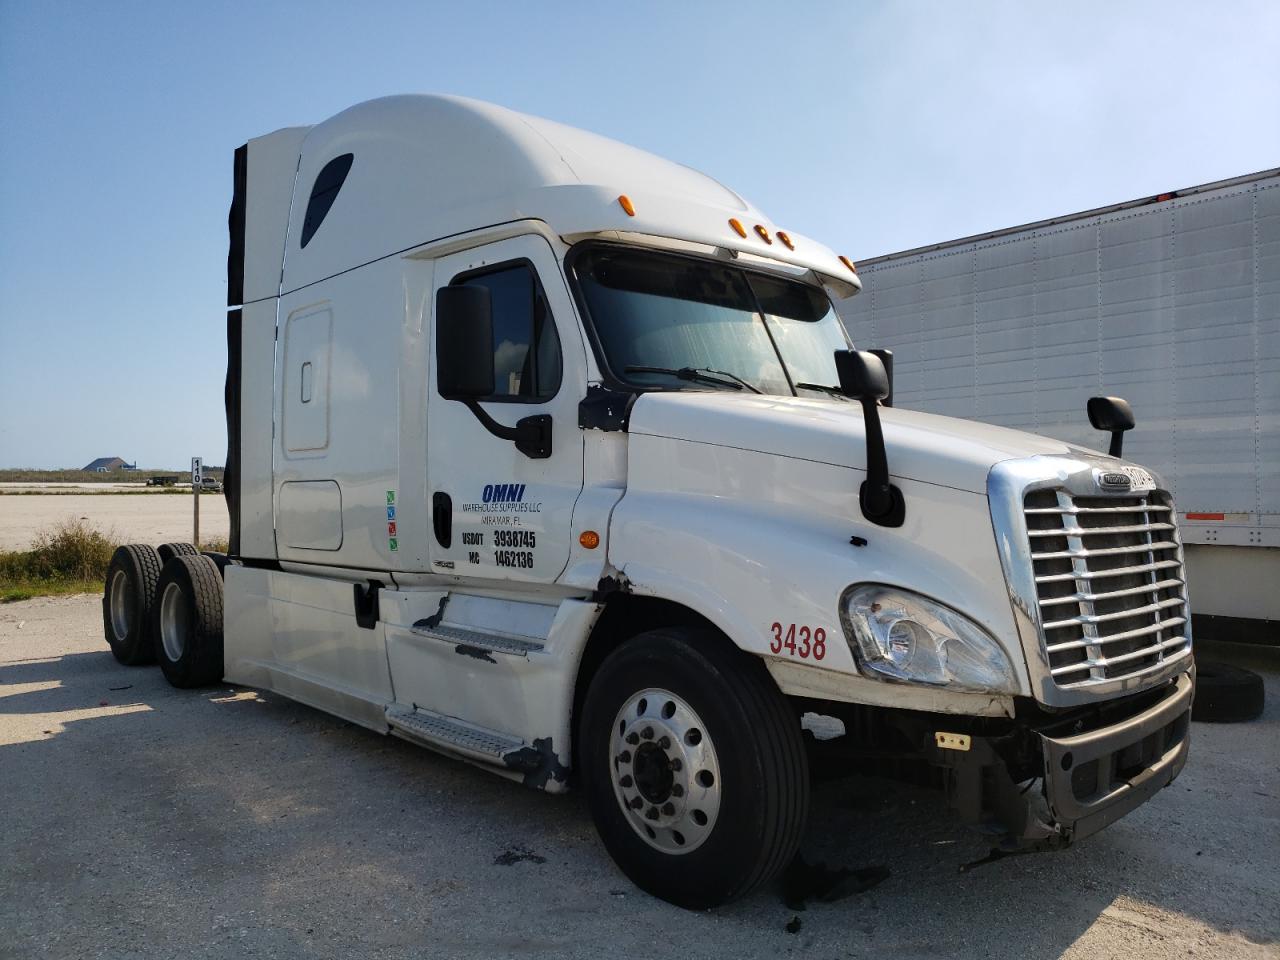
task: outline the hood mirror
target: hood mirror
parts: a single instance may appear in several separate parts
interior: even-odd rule
[[[1118,458],[1122,456],[1123,433],[1133,428],[1135,424],[1134,414],[1128,402],[1119,397],[1092,397],[1087,402],[1087,412],[1091,425],[1096,429],[1111,433],[1109,455]]]
[[[841,391],[862,405],[866,440],[866,479],[860,488],[859,501],[864,517],[879,526],[896,527],[903,525],[905,505],[901,491],[890,482],[886,450],[879,414],[879,402],[891,395],[889,377],[884,364],[878,356],[868,351],[839,350],[834,353]]]

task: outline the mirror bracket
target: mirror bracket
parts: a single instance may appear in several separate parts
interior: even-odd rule
[[[866,479],[859,489],[859,503],[863,516],[871,522],[884,527],[901,527],[905,518],[905,501],[900,489],[891,483],[878,403],[890,394],[890,384],[883,361],[873,353],[839,349],[834,356],[842,393],[860,403],[864,415],[866,455]]]
[[[552,416],[544,414],[525,417],[519,420],[514,427],[509,427],[493,419],[476,400],[463,400],[464,405],[472,412],[489,433],[498,438],[514,442],[519,451],[532,459],[546,459],[552,455]]]

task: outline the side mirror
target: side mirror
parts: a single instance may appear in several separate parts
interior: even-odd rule
[[[839,350],[835,352],[835,360],[841,391],[853,399],[878,401],[887,397],[891,391],[887,372],[883,363],[879,357],[868,351]]]
[[[491,396],[495,389],[492,307],[490,291],[486,286],[444,286],[437,291],[435,324],[436,338],[437,385],[440,395],[446,399],[468,401]]]
[[[887,407],[893,407],[894,382],[893,351],[886,348],[877,348],[867,351],[880,359],[886,373],[888,385],[888,395],[882,399],[881,405]]]
[[[1129,404],[1123,399],[1116,397],[1092,397],[1087,402],[1087,412],[1091,425],[1096,429],[1112,433],[1109,451],[1110,456],[1120,458],[1122,451],[1123,433],[1133,428],[1135,424],[1134,414]]]
[[[859,490],[859,500],[864,517],[880,526],[901,527],[905,517],[905,503],[901,491],[891,484],[879,412],[878,402],[890,395],[890,381],[884,365],[879,356],[867,351],[837,350],[834,355],[841,391],[861,403],[864,417],[866,444],[866,480]]]

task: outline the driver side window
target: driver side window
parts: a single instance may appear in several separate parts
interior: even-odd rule
[[[485,401],[538,403],[552,398],[559,389],[562,373],[560,341],[547,302],[531,263],[519,261],[460,276],[453,281],[454,285],[485,286],[490,292],[492,306],[495,380],[495,393]]]

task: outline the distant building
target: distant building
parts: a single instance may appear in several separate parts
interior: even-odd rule
[[[105,457],[96,459],[84,467],[83,471],[104,473],[120,470],[137,470],[136,463],[130,464],[118,457]]]

